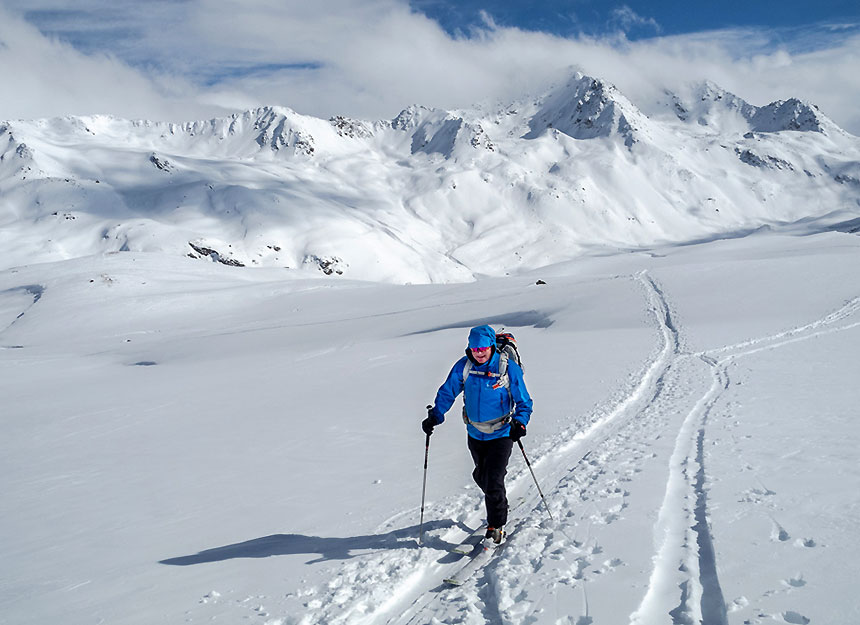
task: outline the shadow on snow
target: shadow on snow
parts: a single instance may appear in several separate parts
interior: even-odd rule
[[[160,560],[160,564],[175,566],[185,566],[217,562],[242,558],[263,558],[286,555],[309,554],[319,554],[319,557],[310,560],[305,564],[313,564],[330,560],[345,560],[361,555],[367,555],[367,552],[401,549],[417,549],[418,525],[383,534],[336,538],[328,537],[309,536],[298,534],[277,534],[205,550],[195,554]],[[451,520],[443,520],[425,523],[424,547],[448,551],[457,546],[425,532],[449,528],[458,524]]]
[[[542,329],[550,327],[554,321],[548,313],[536,310],[528,310],[494,315],[451,323],[409,333],[404,336],[410,336],[430,333],[450,329],[466,329],[480,325],[487,324],[494,326],[511,327],[532,327]]]

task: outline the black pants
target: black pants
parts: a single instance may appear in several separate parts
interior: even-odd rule
[[[487,440],[478,440],[468,437],[468,446],[474,462],[475,468],[472,475],[475,482],[481,489],[485,496],[488,526],[493,527],[502,527],[507,522],[508,506],[504,481],[508,463],[512,450],[513,441],[509,437]]]

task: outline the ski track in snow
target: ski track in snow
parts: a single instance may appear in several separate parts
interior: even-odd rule
[[[624,508],[624,491],[618,484],[636,471],[635,460],[624,462],[619,456],[631,454],[630,447],[611,446],[592,459],[599,446],[612,438],[660,393],[664,375],[677,348],[677,333],[659,297],[649,288],[649,304],[658,321],[663,345],[630,386],[589,415],[587,425],[570,426],[529,454],[555,517],[564,519],[557,525],[549,520],[525,466],[509,478],[509,497],[525,496],[526,501],[509,520],[510,537],[506,548],[462,587],[446,588],[440,581],[463,565],[463,560],[451,563],[451,556],[440,557],[432,547],[458,543],[468,533],[461,526],[478,527],[482,518],[482,500],[464,495],[429,512],[429,518],[454,518],[460,526],[428,540],[430,548],[409,556],[382,554],[345,565],[339,574],[306,605],[308,611],[298,623],[355,623],[400,625],[431,622],[474,623],[519,622],[534,602],[526,600],[514,580],[527,579],[541,569],[544,560],[575,563],[567,584],[581,587],[583,611],[587,615],[586,571],[604,551],[587,536],[570,535],[567,528],[573,531],[592,522],[612,523]],[[593,502],[583,510],[564,510],[566,501],[585,498]],[[606,482],[607,464],[623,466],[623,473]],[[645,445],[632,452],[633,459],[646,455]],[[400,514],[381,529],[393,530],[400,518]],[[608,571],[622,563],[609,560],[601,567]],[[624,442],[636,446],[636,436],[621,435]],[[450,619],[438,620],[441,612],[450,615]],[[640,275],[639,280],[647,288],[649,284]]]
[[[509,519],[510,537],[504,548],[462,586],[449,588],[441,582],[466,562],[446,552],[482,523],[483,501],[465,493],[427,507],[426,519],[453,519],[454,525],[429,523],[424,547],[387,550],[353,558],[320,587],[299,589],[293,597],[301,598],[304,613],[270,621],[279,624],[414,625],[428,623],[534,623],[550,591],[577,593],[582,612],[552,622],[562,625],[591,625],[588,584],[628,565],[593,535],[592,528],[622,521],[634,479],[646,461],[657,457],[650,446],[666,434],[674,432],[662,503],[657,504],[652,571],[637,608],[629,616],[631,625],[706,623],[727,625],[729,609],[721,588],[709,518],[705,436],[711,412],[730,385],[729,367],[741,357],[858,326],[860,322],[845,323],[860,310],[860,297],[855,297],[837,310],[807,324],[774,334],[696,353],[685,350],[685,339],[670,300],[656,279],[644,271],[632,277],[643,292],[661,342],[653,354],[633,378],[601,407],[528,452],[555,519],[548,518],[524,462],[517,468],[513,456],[508,480],[510,499],[524,498]],[[378,533],[392,533],[417,514],[417,508],[398,514],[381,525]],[[772,517],[776,539],[789,540],[788,532]],[[787,609],[782,616],[788,622],[809,622],[801,615]],[[807,584],[801,577],[784,582],[792,587]]]
[[[638,609],[631,616],[631,624],[667,623],[677,624],[698,623],[728,625],[727,607],[719,582],[715,555],[707,508],[707,475],[705,462],[704,443],[708,419],[721,394],[730,386],[729,367],[736,359],[771,349],[860,326],[860,322],[836,325],[860,311],[860,297],[855,297],[836,310],[813,322],[771,335],[752,339],[720,348],[692,354],[677,351],[676,365],[706,364],[712,378],[711,386],[687,415],[678,433],[670,463],[665,495],[655,530],[660,545],[654,560],[654,567],[648,589]],[[667,324],[672,326],[669,302],[652,278],[647,278],[667,313]],[[788,540],[788,533],[773,519],[775,531],[781,541]],[[798,614],[799,620],[787,622],[809,622]]]

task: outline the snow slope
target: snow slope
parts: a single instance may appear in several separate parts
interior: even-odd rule
[[[481,275],[501,276],[575,258],[581,254],[741,236],[762,227],[781,228],[799,223],[822,232],[860,218],[860,140],[842,131],[812,104],[792,99],[757,107],[707,82],[649,105],[650,117],[606,81],[576,74],[569,81],[520,102],[486,105],[463,111],[442,111],[411,105],[392,120],[314,119],[282,107],[261,108],[214,120],[172,124],[124,120],[101,116],[0,122],[0,267],[61,260],[115,251],[148,252],[253,267],[289,268],[340,277],[400,283],[467,281]]]
[[[186,258],[136,252],[100,254],[0,271],[0,492],[0,624],[133,624],[200,622],[289,624],[518,623],[548,624],[689,623],[856,623],[860,617],[852,575],[860,553],[860,474],[857,463],[856,385],[860,344],[860,238],[846,232],[790,235],[764,232],[745,238],[582,258],[517,276],[478,279],[470,284],[388,285],[265,268],[251,271]],[[510,539],[498,556],[460,588],[443,588],[440,580],[458,566],[446,549],[483,519],[461,425],[452,417],[431,437],[426,546],[416,544],[424,439],[419,427],[424,407],[463,348],[469,326],[485,322],[511,329],[519,339],[536,412],[524,443],[556,521],[543,510],[522,458],[512,457],[508,481],[513,500],[525,499],[512,518]]]

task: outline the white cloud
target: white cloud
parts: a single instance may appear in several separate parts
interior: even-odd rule
[[[45,36],[32,26],[19,18],[0,9],[0,85],[0,119],[30,118],[107,113],[133,118],[163,118],[175,115],[183,106],[196,102],[196,91],[190,83],[178,76],[152,75],[130,67],[110,54],[83,55],[67,43]]]
[[[80,0],[73,11],[63,11],[60,0],[5,0],[10,9],[34,11],[29,18],[61,39],[47,37],[14,15],[0,15],[0,78],[6,86],[0,93],[0,118],[107,112],[130,117],[183,120],[265,104],[277,104],[322,117],[338,114],[387,119],[412,102],[452,109],[488,99],[509,99],[539,88],[575,68],[613,82],[634,101],[645,107],[659,88],[707,78],[755,104],[796,96],[812,101],[844,128],[860,135],[860,116],[856,103],[860,97],[860,36],[856,25],[794,32],[790,44],[775,44],[785,34],[777,31],[741,29],[630,41],[622,35],[608,39],[566,38],[498,26],[487,17],[482,28],[452,38],[435,22],[411,10],[403,0],[330,0],[324,3],[272,0],[193,0],[138,3],[125,1]],[[624,6],[616,16],[620,25],[657,26]],[[94,33],[99,11],[106,11],[109,19]],[[89,41],[86,55],[64,40],[81,47]]]
[[[860,65],[860,32],[851,36],[840,36],[832,39],[822,36],[817,37],[818,48],[792,53],[787,46],[774,46],[771,42],[775,35],[762,30],[731,30],[653,39],[632,44],[627,54],[622,57],[622,67],[609,61],[611,54],[594,61],[604,70],[604,75],[633,97],[643,97],[658,84],[676,87],[684,83],[707,78],[756,105],[762,105],[775,100],[798,97],[816,104],[840,125],[855,134],[860,134],[860,110],[855,104],[860,96],[860,75],[855,71]]]
[[[627,32],[636,27],[643,27],[652,29],[659,33],[661,29],[655,18],[648,18],[641,16],[628,6],[624,5],[613,10],[611,14],[612,20],[623,32]]]

